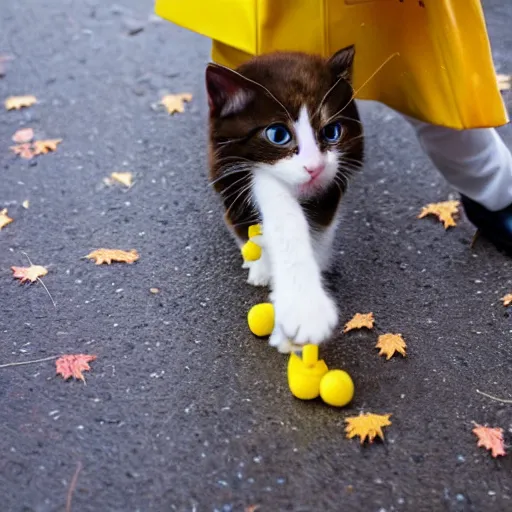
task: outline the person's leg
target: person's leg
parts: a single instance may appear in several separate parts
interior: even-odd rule
[[[415,130],[420,143],[427,155],[449,183],[461,193],[463,205],[470,221],[478,227],[482,233],[498,245],[512,248],[512,154],[494,129],[457,130],[436,126],[406,117]]]

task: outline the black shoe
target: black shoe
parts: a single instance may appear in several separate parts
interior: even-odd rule
[[[496,212],[488,210],[478,203],[461,194],[461,200],[466,214],[471,223],[477,227],[480,234],[494,244],[498,249],[503,250],[512,255],[512,204],[505,208]]]

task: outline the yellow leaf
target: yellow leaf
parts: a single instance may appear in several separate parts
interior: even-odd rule
[[[372,329],[374,325],[374,317],[373,313],[364,314],[356,313],[354,317],[350,321],[346,323],[344,330],[345,333],[351,331],[349,330],[365,328]]]
[[[378,436],[382,439],[385,439],[381,428],[391,425],[390,418],[391,414],[379,415],[370,413],[366,413],[358,416],[345,418],[347,424],[345,431],[347,434],[347,438],[351,439],[356,436],[359,436],[361,440],[361,444],[363,444],[367,436],[371,444],[376,436]]]
[[[26,281],[35,282],[39,278],[44,276],[49,272],[45,267],[37,265],[32,265],[29,267],[19,267],[13,266],[10,268],[14,271],[13,277],[19,279],[23,283]]]
[[[448,201],[437,203],[431,203],[424,207],[418,217],[420,219],[425,217],[428,215],[434,215],[438,217],[441,222],[442,220],[445,229],[456,226],[455,220],[453,216],[458,214],[458,208],[461,202],[454,200],[450,200],[452,201]]]
[[[115,172],[111,173],[110,178],[115,181],[124,185],[129,188],[132,186],[132,178],[133,176],[131,172]]]
[[[121,262],[125,262],[130,264],[138,260],[139,256],[138,252],[134,249],[127,251],[116,249],[108,249],[102,248],[96,250],[84,257],[90,259],[95,259],[96,266],[105,263],[110,265],[112,261]]]
[[[25,143],[19,144],[10,148],[14,153],[20,155],[22,158],[29,159],[41,154],[46,154],[51,151],[55,151],[57,149],[57,145],[62,142],[62,139],[48,139],[46,140],[37,140],[30,143],[29,142]]]
[[[26,128],[18,130],[17,130],[12,137],[13,142],[14,142],[18,144],[26,143],[30,142],[33,138],[34,136],[34,132],[32,128]]]
[[[8,97],[5,101],[4,105],[7,110],[17,109],[21,109],[23,107],[28,107],[36,103],[37,101],[36,97],[32,95],[26,95],[22,96],[14,96]]]
[[[512,305],[512,294],[507,294],[501,299],[503,302],[504,306],[508,306]]]
[[[184,112],[184,102],[190,102],[193,96],[189,93],[180,93],[178,94],[171,94],[164,96],[161,100],[161,104],[165,106],[165,107],[170,115],[176,112],[180,113]]]
[[[498,88],[499,86],[500,91],[509,90],[512,88],[512,76],[510,75],[501,74],[497,74]]]
[[[8,211],[6,207],[5,209],[1,210],[0,213],[0,230],[7,225],[15,220],[7,216]]]
[[[379,355],[385,355],[387,361],[393,356],[395,352],[399,352],[402,356],[406,357],[406,342],[400,334],[388,334],[379,335],[378,341],[375,348],[380,348]]]
[[[57,149],[57,145],[62,142],[62,139],[49,139],[47,140],[37,140],[33,142],[34,154],[37,155],[41,154],[45,154],[51,151],[55,151]]]

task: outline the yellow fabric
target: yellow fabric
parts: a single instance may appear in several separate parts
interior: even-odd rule
[[[235,67],[254,55],[280,50],[293,50],[329,56],[342,47],[355,44],[354,86],[357,98],[380,101],[401,112],[424,121],[457,129],[500,126],[508,122],[507,112],[499,91],[480,0],[423,0],[424,6],[417,0],[290,0],[156,0],[156,14],[179,25],[213,39],[212,60],[229,67]],[[375,72],[390,57],[389,61],[372,77]]]

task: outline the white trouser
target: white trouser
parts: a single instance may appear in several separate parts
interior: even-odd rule
[[[500,210],[512,204],[512,154],[494,128],[486,129],[456,130],[429,124],[404,116],[409,123],[413,126],[422,147],[433,163],[449,183],[461,193],[492,211]]]

